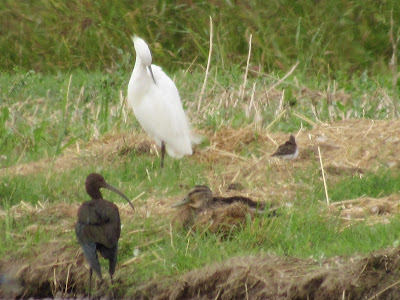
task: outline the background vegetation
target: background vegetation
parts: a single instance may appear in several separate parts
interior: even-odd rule
[[[145,38],[149,43],[156,61],[169,70],[177,70],[194,61],[205,66],[209,47],[209,15],[213,18],[215,47],[211,64],[220,66],[224,70],[229,70],[231,65],[244,65],[247,56],[249,35],[253,33],[253,61],[261,65],[262,71],[285,70],[299,60],[301,64],[299,69],[312,75],[342,72],[348,74],[386,70],[393,52],[389,37],[391,14],[396,23],[395,29],[399,29],[400,10],[396,0],[375,1],[371,0],[359,2],[344,0],[326,0],[232,1],[151,0],[145,1],[50,1],[46,0],[30,1],[20,1],[4,0],[0,5],[0,69],[11,71],[17,66],[25,70],[53,72],[78,68],[86,70],[129,69],[127,61],[133,54],[133,46],[130,38],[134,33]]]

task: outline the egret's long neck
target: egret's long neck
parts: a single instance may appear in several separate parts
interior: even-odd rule
[[[146,74],[146,67],[143,63],[141,59],[137,56],[136,59],[134,67],[132,74],[132,78],[134,76],[145,76],[142,74]]]
[[[148,89],[149,85],[147,70],[145,64],[143,64],[142,60],[137,56],[128,86],[128,101],[133,105],[133,103],[141,102]]]
[[[145,84],[145,80],[144,80],[147,76],[147,72],[146,67],[142,62],[140,58],[137,55],[135,63],[131,76],[128,87],[130,88],[128,89],[134,89],[135,87],[139,87],[144,85]]]

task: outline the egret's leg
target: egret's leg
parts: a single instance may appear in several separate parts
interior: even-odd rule
[[[161,146],[161,169],[163,168],[164,164],[165,149],[165,145],[164,141],[162,141]]]

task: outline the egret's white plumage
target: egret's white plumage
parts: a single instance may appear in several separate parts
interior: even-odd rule
[[[200,138],[196,136],[192,133],[187,117],[182,107],[178,91],[174,83],[162,70],[159,66],[151,65],[152,59],[150,49],[143,39],[135,36],[133,40],[136,53],[136,62],[128,86],[128,101],[133,110],[136,117],[143,128],[151,138],[155,140],[156,144],[161,147],[164,142],[167,153],[172,157],[179,158],[185,155],[192,155],[192,144],[196,144],[200,142]]]

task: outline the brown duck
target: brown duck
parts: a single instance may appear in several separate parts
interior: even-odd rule
[[[185,227],[202,227],[207,224],[211,224],[209,228],[211,232],[218,231],[223,227],[223,230],[230,228],[246,221],[246,215],[250,214],[253,218],[257,214],[264,214],[265,206],[266,206],[264,202],[257,202],[249,198],[241,196],[221,197],[213,196],[212,192],[208,186],[200,185],[192,188],[183,200],[173,205],[172,207],[180,209],[175,220],[182,224]]]

